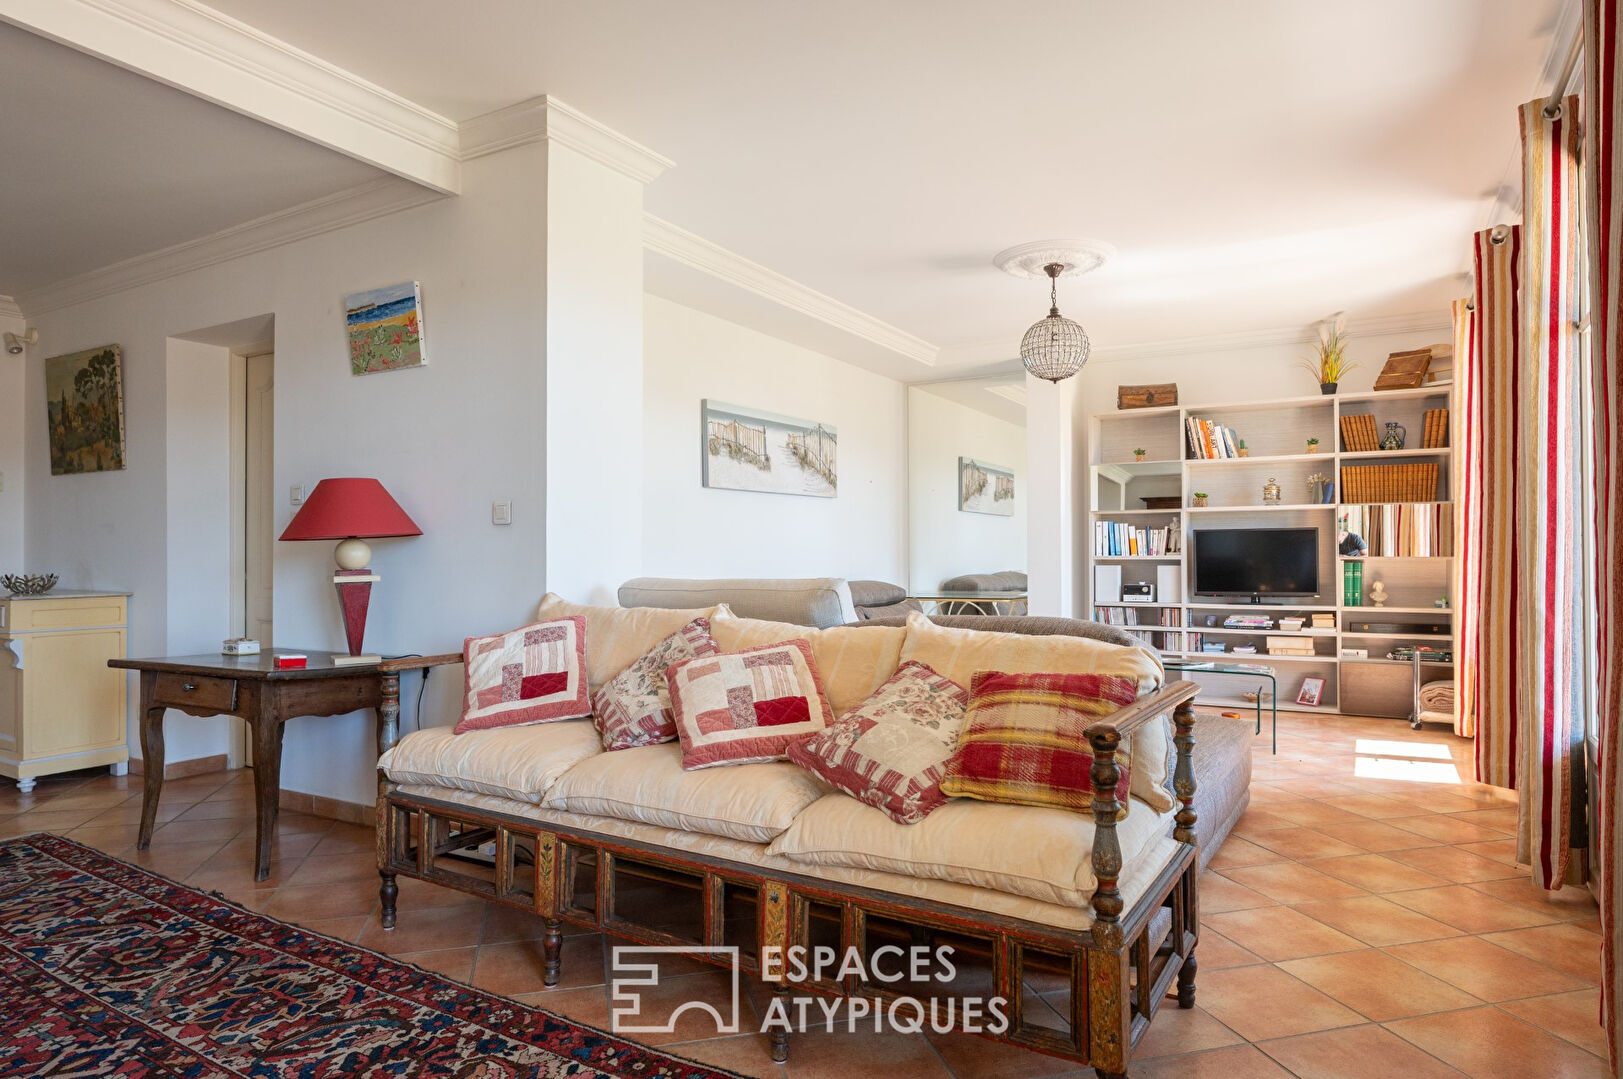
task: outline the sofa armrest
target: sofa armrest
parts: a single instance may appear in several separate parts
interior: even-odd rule
[[[1190,681],[1177,681],[1113,713],[1107,721],[1090,726],[1085,732],[1093,758],[1091,772],[1095,834],[1092,858],[1096,887],[1091,903],[1094,919],[1092,934],[1098,947],[1119,951],[1123,936],[1119,918],[1125,905],[1117,886],[1122,867],[1122,853],[1116,829],[1121,806],[1116,796],[1121,772],[1115,760],[1122,738],[1172,709],[1176,731],[1174,741],[1178,751],[1173,783],[1181,805],[1175,817],[1174,839],[1194,846],[1196,815],[1192,807],[1195,790],[1192,761],[1194,713],[1193,701],[1200,687]]]
[[[378,670],[382,675],[412,670],[424,669],[442,665],[459,664],[464,661],[462,653],[416,656],[387,659],[378,665]]]
[[[384,660],[378,666],[380,685],[380,702],[378,708],[377,751],[380,758],[392,748],[398,739],[400,706],[400,675],[402,671],[423,670],[445,665],[460,664],[464,661],[461,653],[426,656],[410,656]],[[386,788],[381,771],[379,775],[380,793]]]

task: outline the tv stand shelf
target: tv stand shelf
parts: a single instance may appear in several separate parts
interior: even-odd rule
[[[1362,603],[1343,603],[1343,558],[1336,549],[1337,526],[1348,514],[1397,539],[1384,550],[1448,550],[1433,533],[1421,544],[1401,532],[1429,509],[1453,506],[1452,449],[1421,446],[1426,411],[1452,408],[1450,382],[1407,390],[1299,396],[1106,412],[1094,416],[1089,426],[1089,523],[1114,522],[1136,529],[1176,528],[1183,548],[1169,556],[1113,556],[1095,553],[1093,528],[1084,536],[1089,613],[1118,625],[1117,618],[1138,618],[1142,624],[1122,626],[1168,659],[1276,666],[1280,708],[1411,719],[1413,712],[1412,660],[1388,658],[1388,653],[1410,644],[1452,652],[1453,633],[1353,632],[1352,624],[1375,623],[1383,630],[1453,625],[1454,611],[1432,602],[1452,595],[1452,554],[1363,557]],[[1216,528],[1311,528],[1320,531],[1318,594],[1257,602],[1241,596],[1195,594],[1195,532]],[[1377,509],[1393,503],[1340,501],[1342,465],[1370,466],[1388,460],[1395,465],[1436,465],[1439,479],[1433,498],[1400,504],[1417,508],[1414,514]],[[1406,426],[1411,444],[1396,451],[1344,451],[1340,442],[1343,415],[1374,415],[1378,427],[1394,421]],[[1248,457],[1191,458],[1186,432],[1191,417],[1226,426],[1248,441]],[[1128,604],[1097,592],[1095,567],[1110,567],[1111,580],[1157,586],[1153,602]],[[1223,626],[1229,615],[1304,618],[1301,631]],[[1312,642],[1322,655],[1272,655],[1265,649],[1269,636]],[[1304,678],[1324,678],[1324,690],[1317,707],[1295,703]],[[1315,501],[1308,480],[1318,474],[1336,484],[1329,501]],[[1452,678],[1452,663],[1421,660],[1426,678]],[[1370,588],[1377,579],[1387,588],[1387,606],[1378,608],[1367,602]],[[1271,480],[1282,486],[1282,502],[1262,504],[1263,484]],[[1143,509],[1141,499],[1176,498],[1176,509]],[[1313,615],[1332,615],[1333,628],[1312,629]],[[1205,652],[1201,644],[1225,644],[1224,652]],[[1234,645],[1255,646],[1255,653],[1234,653]],[[1193,505],[1196,492],[1207,496],[1203,506]],[[1308,438],[1317,439],[1316,452],[1306,452]],[[1131,459],[1138,448],[1146,451],[1145,461]],[[1344,650],[1365,651],[1365,656],[1343,656]]]

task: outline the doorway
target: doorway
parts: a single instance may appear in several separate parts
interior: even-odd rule
[[[274,352],[267,350],[231,355],[231,463],[232,585],[231,634],[256,640],[264,652],[272,647],[274,634],[273,613],[275,524],[274,474]],[[245,720],[232,722],[227,767],[252,766],[252,743]]]

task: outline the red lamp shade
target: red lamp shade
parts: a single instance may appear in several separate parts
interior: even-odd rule
[[[370,478],[327,478],[318,483],[280,537],[283,541],[418,536],[423,532],[389,494],[378,480]]]

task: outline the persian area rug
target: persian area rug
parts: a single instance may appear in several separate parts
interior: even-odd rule
[[[0,1077],[175,1076],[190,1079],[330,1079],[360,1077],[459,1077],[463,1079],[622,1076],[704,1079],[733,1076],[604,1033],[511,1000],[485,993],[395,960],[258,914],[59,837],[38,834],[0,842]]]

